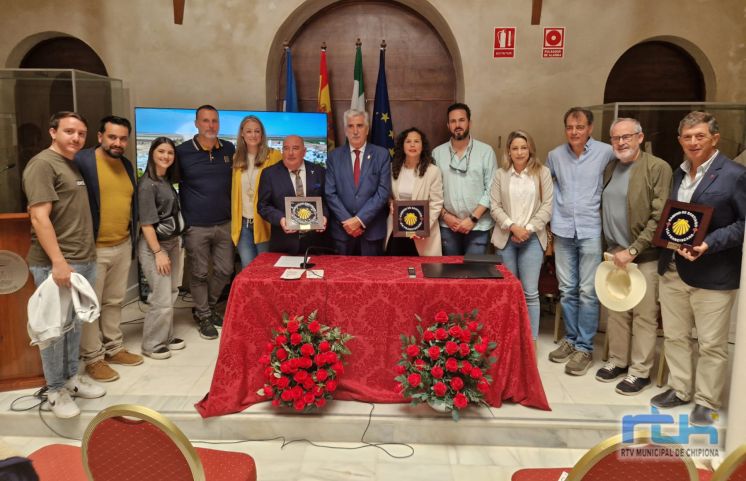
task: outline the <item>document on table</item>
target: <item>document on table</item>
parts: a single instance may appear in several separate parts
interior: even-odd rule
[[[304,260],[304,256],[281,256],[274,265],[274,267],[293,268],[300,268]],[[311,257],[308,257],[308,260],[305,262],[310,262]]]
[[[312,269],[306,271],[306,278],[309,279],[323,279],[324,275],[324,270],[322,269]]]
[[[286,280],[295,280],[300,279],[305,271],[304,269],[287,268],[282,274],[279,278]]]

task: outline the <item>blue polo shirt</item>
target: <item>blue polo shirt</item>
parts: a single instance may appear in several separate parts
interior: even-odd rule
[[[587,239],[600,237],[602,225],[600,207],[603,184],[603,173],[606,166],[614,157],[612,147],[608,144],[589,138],[580,157],[576,156],[568,143],[558,146],[548,154],[547,164],[554,180],[553,209],[551,223],[551,229],[554,234],[567,238]]]
[[[195,137],[179,145],[176,149],[180,172],[179,190],[182,214],[187,225],[204,227],[222,224],[231,221],[231,199],[232,159],[236,148],[231,142],[220,139],[212,150],[204,150]]]

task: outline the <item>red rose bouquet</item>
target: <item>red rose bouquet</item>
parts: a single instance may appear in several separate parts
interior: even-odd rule
[[[454,420],[459,421],[459,411],[471,404],[484,404],[484,395],[489,389],[492,379],[487,373],[489,369],[496,361],[492,354],[497,344],[483,337],[480,333],[483,327],[482,323],[476,322],[477,310],[470,313],[458,314],[439,311],[435,316],[435,323],[425,327],[421,318],[417,317],[419,324],[417,328],[419,340],[413,336],[401,335],[402,345],[402,357],[395,367],[397,388],[404,398],[410,398],[413,405],[426,402],[436,409],[450,410]]]
[[[332,328],[316,321],[317,311],[313,311],[307,318],[300,316],[290,317],[283,312],[282,326],[272,330],[272,341],[267,343],[264,354],[258,360],[264,370],[265,378],[265,385],[257,391],[259,395],[271,400],[273,406],[289,406],[299,411],[309,411],[315,408],[321,408],[333,397],[333,393],[337,388],[340,376],[344,373],[343,360],[350,352],[345,344],[353,337],[344,333],[337,327]]]

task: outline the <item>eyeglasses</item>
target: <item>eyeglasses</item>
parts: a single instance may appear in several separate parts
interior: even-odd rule
[[[634,133],[630,134],[626,134],[619,136],[611,136],[610,139],[612,143],[619,143],[620,141],[626,143],[630,141],[633,137],[639,134],[639,132]]]
[[[470,156],[473,146],[471,142],[464,156],[466,163],[465,167],[460,167],[462,160],[457,158],[456,154],[453,150],[451,146],[449,146],[450,156],[450,160],[449,165],[450,169],[460,173],[465,174],[468,170],[470,160]]]
[[[695,141],[700,142],[709,139],[713,137],[706,135],[702,133],[697,133],[699,134],[689,135],[685,135],[678,137],[684,142],[689,143],[693,140],[697,140]]]

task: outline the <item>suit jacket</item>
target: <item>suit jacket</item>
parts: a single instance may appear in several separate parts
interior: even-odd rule
[[[356,188],[354,184],[352,159],[349,145],[343,145],[332,151],[327,160],[326,197],[332,216],[329,223],[332,237],[341,241],[352,240],[340,223],[356,215],[361,220],[365,227],[363,238],[371,241],[383,239],[386,234],[386,223],[389,211],[388,204],[391,188],[390,156],[388,150],[367,142],[363,156],[359,186]]]
[[[91,214],[93,223],[94,239],[98,237],[100,222],[100,214],[101,196],[96,161],[96,147],[92,147],[78,152],[74,158],[74,162],[80,171],[84,179],[88,193]],[[134,169],[131,162],[123,156],[120,159],[131,182],[133,187],[133,193],[131,201],[130,239],[132,246],[132,256],[135,257],[137,246],[138,221],[137,200],[137,186],[135,178]]]
[[[285,197],[296,197],[294,184],[291,179],[289,171],[281,161],[263,170],[260,177],[257,209],[262,218],[268,221],[271,226],[270,243],[270,252],[282,252],[295,255],[303,253],[308,246],[326,246],[325,235],[314,231],[302,234],[286,234],[279,223],[285,215]],[[322,197],[322,204],[325,216],[329,217],[327,205],[324,201],[325,170],[320,165],[304,161],[306,177],[303,181],[307,197]]]
[[[496,223],[491,240],[494,246],[501,250],[505,247],[511,235],[509,230],[502,229],[502,225],[510,216],[511,211],[510,202],[510,186],[511,172],[502,168],[498,168],[492,183],[490,191],[490,212]],[[546,227],[552,216],[553,184],[550,172],[546,166],[542,166],[538,176],[533,177],[536,195],[536,204],[528,223],[532,225],[543,249],[546,250],[548,237]]]
[[[746,167],[734,162],[719,152],[691,197],[691,203],[708,205],[715,209],[705,239],[709,249],[694,261],[688,261],[672,251],[666,251],[660,256],[658,272],[664,274],[673,254],[681,280],[692,287],[716,290],[739,289],[742,249],[744,234],[744,220],[746,216]],[[672,199],[676,199],[682,180],[686,174],[681,168],[677,168],[673,175]]]
[[[412,200],[429,200],[429,211],[430,233],[429,237],[421,239],[414,239],[415,245],[420,256],[442,256],[442,249],[439,222],[439,218],[443,203],[443,189],[442,174],[440,170],[435,164],[430,164],[422,177],[416,174],[413,190]],[[392,179],[392,199],[399,199],[399,179]],[[387,219],[387,229],[386,240],[387,244],[393,230],[393,216],[389,215]]]

